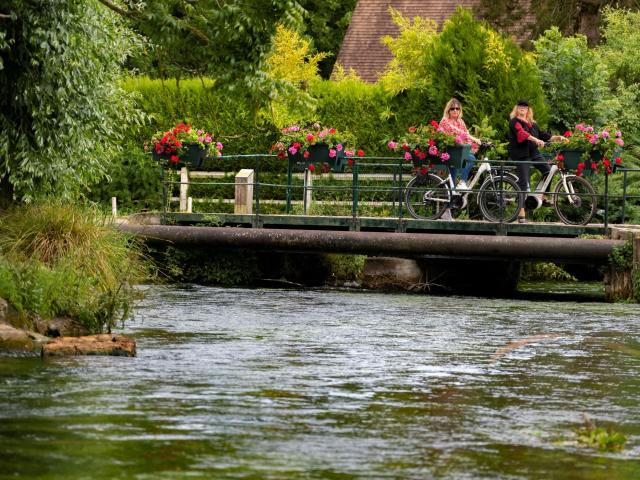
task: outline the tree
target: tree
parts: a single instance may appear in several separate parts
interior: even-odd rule
[[[638,0],[567,0],[560,2],[556,0],[520,1],[516,0],[481,0],[478,13],[496,28],[502,31],[520,32],[524,23],[528,32],[527,40],[531,41],[553,26],[557,26],[564,35],[582,34],[586,36],[590,45],[595,45],[599,40],[602,9],[607,6],[615,5],[628,8],[638,8]],[[531,18],[535,19],[533,25],[529,25],[527,21]]]
[[[105,166],[114,153],[116,143],[130,122],[139,119],[132,107],[131,97],[118,86],[122,63],[134,45],[134,37],[122,24],[121,19],[98,4],[96,0],[69,1],[65,0],[7,0],[1,7],[0,68],[0,189],[5,205],[15,200],[28,201],[47,194],[70,197],[104,178]]]
[[[197,76],[207,76],[227,85],[245,84],[254,89],[264,88],[266,81],[262,72],[265,58],[270,49],[270,41],[277,24],[297,28],[301,27],[304,11],[296,0],[253,0],[249,2],[242,0],[156,0],[149,2],[134,0],[98,0],[105,6],[127,19],[131,28],[145,36],[150,43],[145,55],[151,75],[162,78],[181,78]]]
[[[560,130],[572,129],[577,122],[601,123],[602,119],[597,119],[597,104],[606,100],[609,94],[608,79],[608,72],[598,53],[588,47],[586,37],[580,34],[565,38],[556,26],[544,32],[534,43],[537,64],[543,89],[545,93],[545,100],[550,112],[551,127]]]
[[[319,62],[320,75],[326,80],[330,77],[352,15],[357,0],[298,0],[305,12],[304,17],[304,31],[313,41],[313,46],[316,50],[328,53],[328,55]]]

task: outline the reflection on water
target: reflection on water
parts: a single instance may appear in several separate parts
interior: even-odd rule
[[[0,359],[0,478],[241,478],[246,479],[457,478],[640,478],[640,354],[638,306],[590,302],[555,302],[381,294],[368,292],[223,289],[189,286],[180,288],[149,288],[147,299],[123,331],[138,340],[138,358],[94,357],[55,359]],[[601,426],[609,426],[628,435],[627,447],[621,453],[601,453],[576,445],[574,432],[585,413]]]

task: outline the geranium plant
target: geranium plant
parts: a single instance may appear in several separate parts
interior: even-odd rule
[[[354,148],[355,140],[351,133],[341,132],[334,128],[323,127],[317,122],[307,126],[292,125],[281,130],[281,135],[277,142],[272,146],[271,151],[276,152],[279,158],[288,158],[293,161],[298,161],[302,159],[306,163],[309,170],[319,173],[329,171],[329,161],[334,163],[337,159],[346,157],[348,165],[353,165],[355,156],[361,157],[365,154],[363,150]],[[320,160],[314,163],[313,152],[314,146],[326,146],[328,158]]]
[[[562,135],[569,140],[561,145],[562,150],[555,157],[560,169],[575,170],[576,175],[581,176],[585,170],[597,171],[599,168],[608,173],[612,173],[613,167],[621,162],[620,153],[624,143],[622,132],[613,127],[607,127],[597,130],[591,125],[578,123],[573,130],[568,130]],[[574,167],[574,162],[569,163],[566,157],[567,151],[576,150],[582,152],[578,163]]]
[[[171,129],[166,131],[159,131],[154,134],[151,140],[151,145],[145,145],[145,150],[151,150],[156,158],[161,158],[168,159],[169,163],[176,165],[189,154],[189,149],[195,147],[199,153],[201,157],[212,156],[220,156],[223,145],[220,141],[215,141],[212,134],[200,129],[191,126],[190,124],[180,123]]]
[[[462,138],[457,138],[447,133],[442,129],[437,121],[433,120],[427,125],[421,125],[417,127],[410,127],[405,135],[398,140],[392,140],[387,143],[388,148],[394,151],[399,151],[404,152],[403,156],[406,161],[413,161],[416,165],[423,161],[425,165],[435,162],[448,162],[450,159],[450,155],[447,151],[448,148],[465,143]]]

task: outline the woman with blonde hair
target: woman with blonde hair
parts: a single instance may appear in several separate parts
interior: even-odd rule
[[[471,153],[466,160],[466,164],[460,171],[460,181],[457,187],[463,190],[467,188],[466,182],[474,165],[475,159],[474,153],[476,153],[480,145],[481,141],[475,137],[471,136],[463,119],[462,118],[463,114],[461,102],[455,98],[451,98],[447,103],[444,110],[440,125],[444,132],[456,137],[458,143],[471,144]],[[450,166],[450,173],[453,181],[455,182],[458,172],[456,168]]]
[[[533,111],[527,100],[522,99],[517,102],[510,115],[509,130],[509,144],[508,149],[510,158],[516,162],[519,189],[525,196],[530,190],[530,166],[531,162],[543,175],[548,173],[550,168],[543,155],[539,152],[538,148],[544,146],[546,141],[567,141],[565,137],[558,135],[552,135],[548,132],[543,132],[535,122],[533,116]],[[518,214],[518,222],[522,223],[526,222],[525,211],[523,207]]]

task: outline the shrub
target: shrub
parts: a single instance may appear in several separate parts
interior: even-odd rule
[[[136,295],[133,285],[149,275],[139,244],[119,233],[93,208],[51,203],[34,205],[5,211],[0,219],[0,295],[6,298],[24,313],[34,313],[46,318],[61,315],[67,315],[77,319],[92,331],[97,332],[113,326],[117,320],[126,318]]]

